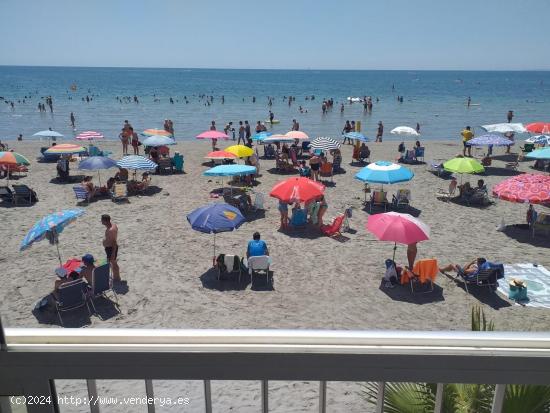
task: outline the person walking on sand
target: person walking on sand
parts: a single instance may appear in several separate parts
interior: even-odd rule
[[[242,139],[243,145],[246,141],[245,140],[245,128],[243,124],[243,121],[239,121],[238,139],[238,143],[239,145]]]
[[[103,214],[101,217],[101,222],[106,228],[105,233],[105,237],[103,241],[103,246],[105,250],[107,260],[110,264],[113,276],[113,280],[117,282],[121,282],[119,267],[117,261],[118,252],[119,248],[117,241],[118,233],[118,226],[111,222],[111,217],[107,214]]]
[[[123,151],[123,155],[128,155],[128,149],[129,139],[128,132],[124,129],[123,128],[120,134],[119,133],[119,138],[122,144]]]
[[[247,140],[250,138],[251,138],[251,130],[250,125],[248,121],[249,120],[245,120],[245,136]]]
[[[382,142],[383,134],[384,127],[382,121],[379,121],[378,124],[377,133],[375,142]]]
[[[471,147],[468,143],[468,141],[472,139],[474,136],[470,126],[466,126],[466,128],[461,132],[463,143],[463,156],[466,156],[466,151],[468,151],[468,155],[467,156],[471,157]]]

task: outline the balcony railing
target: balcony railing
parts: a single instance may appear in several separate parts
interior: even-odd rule
[[[6,346],[0,353],[0,395],[53,395],[53,404],[27,406],[29,412],[57,412],[55,379],[86,379],[90,398],[97,397],[96,379],[136,380],[144,380],[147,397],[154,397],[153,380],[201,380],[204,384],[204,404],[206,412],[212,412],[211,380],[257,380],[261,385],[261,412],[269,411],[268,380],[319,381],[319,412],[326,412],[326,386],[329,381],[377,382],[380,390],[376,412],[382,412],[385,382],[422,382],[437,383],[435,412],[442,412],[443,383],[477,383],[496,384],[492,412],[501,412],[506,384],[550,384],[550,333],[361,331],[261,330],[73,329],[38,329],[10,328],[5,330]],[[99,413],[101,406],[90,406],[90,412]],[[0,411],[10,411],[4,398]],[[153,403],[147,406],[149,413],[156,411]]]

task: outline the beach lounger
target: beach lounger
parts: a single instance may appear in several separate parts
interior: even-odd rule
[[[38,201],[36,193],[30,188],[26,185],[12,185],[14,190],[13,197],[13,202],[16,206],[19,202],[21,200],[30,205]]]
[[[0,199],[7,202],[13,202],[13,193],[11,190],[8,186],[1,186],[0,189]]]
[[[257,273],[265,272],[266,278],[266,282],[269,282],[270,257],[264,255],[262,256],[253,256],[249,257],[246,264],[250,274],[251,278],[251,283],[253,286],[254,276]]]
[[[159,159],[158,164],[158,170],[159,174],[163,174],[164,172],[169,171],[172,175],[174,172],[174,167],[171,159],[166,157],[165,159],[164,157]]]
[[[410,285],[411,293],[415,293],[414,286],[429,284],[429,288],[422,292],[426,293],[434,291],[434,283],[439,271],[437,259],[423,259],[415,262],[412,272],[405,269],[402,275],[401,283],[407,282],[407,278]]]
[[[61,325],[64,326],[61,314],[63,312],[68,311],[86,306],[89,315],[91,315],[90,309],[88,305],[86,294],[87,286],[86,282],[82,279],[77,280],[65,283],[59,287],[55,301],[56,308]]]
[[[264,204],[265,198],[263,194],[259,192],[254,192],[255,196],[253,205],[253,209],[256,210],[264,210]]]
[[[375,190],[371,195],[370,204],[370,211],[372,212],[373,207],[376,206],[383,206],[385,212],[389,203],[387,199],[387,193],[383,191],[379,191]]]
[[[77,202],[84,202],[89,203],[91,199],[89,192],[81,185],[76,185],[72,187],[74,192]]]
[[[336,235],[341,235],[341,231],[343,222],[345,218],[345,214],[343,214],[336,217],[332,220],[331,224],[321,226],[320,229],[323,234],[327,236],[332,237]]]
[[[321,177],[330,177],[332,183],[333,171],[333,164],[329,162],[324,162],[326,163],[322,163],[320,168],[319,173]]]
[[[110,274],[110,266],[108,263],[94,268],[92,275],[92,281],[91,290],[89,290],[89,296],[91,304],[95,314],[98,314],[94,302],[95,299],[99,297],[103,297],[104,299],[112,301],[120,312],[117,293],[113,289],[112,278]],[[113,295],[114,299],[110,299],[107,295],[109,292]]]
[[[415,150],[415,157],[417,160],[421,160],[419,159],[422,158],[422,162],[424,161],[425,147],[416,147]]]
[[[392,205],[394,208],[398,208],[403,205],[407,206],[408,208],[410,205],[411,197],[411,193],[409,189],[399,189],[396,194],[397,195],[393,195],[392,200]]]
[[[115,201],[128,200],[128,196],[127,183],[125,182],[118,182],[113,185],[112,190],[112,201],[117,202]]]
[[[499,270],[495,268],[489,268],[491,269],[479,270],[476,275],[466,276],[460,273],[458,274],[456,278],[460,278],[464,285],[467,292],[469,293],[468,285],[480,286],[484,286],[488,287],[491,292],[495,292],[497,288],[498,284],[497,279]]]
[[[449,185],[448,189],[439,188],[437,194],[436,192],[436,197],[445,199],[448,203],[449,199],[450,199],[454,197],[456,192],[457,186],[457,182],[456,180],[452,180]]]
[[[216,266],[218,270],[218,282],[220,279],[222,274],[229,273],[238,272],[238,282],[241,283],[241,273],[242,275],[241,262],[239,255],[220,254],[216,260]]]

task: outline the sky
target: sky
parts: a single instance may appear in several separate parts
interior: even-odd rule
[[[135,67],[299,69],[494,70],[550,70],[548,18],[550,14],[550,0],[270,0],[48,0],[0,0],[0,65]]]

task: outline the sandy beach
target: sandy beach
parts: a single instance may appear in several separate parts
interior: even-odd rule
[[[412,294],[408,288],[385,289],[381,287],[385,259],[392,256],[392,244],[378,241],[365,228],[369,213],[363,209],[363,184],[352,177],[361,167],[350,165],[352,146],[342,145],[344,174],[334,175],[334,185],[327,186],[328,219],[343,211],[347,205],[353,206],[352,231],[339,240],[326,237],[316,230],[280,232],[276,200],[268,196],[271,186],[288,176],[274,173],[274,161],[261,159],[260,184],[253,189],[266,195],[266,214],[256,214],[236,231],[217,235],[218,252],[243,255],[253,232],[259,231],[268,245],[273,261],[273,286],[259,276],[252,289],[248,276],[239,285],[232,276],[220,281],[211,265],[213,236],[193,231],[185,217],[191,210],[213,201],[209,192],[220,187],[221,181],[201,176],[207,168],[202,158],[210,149],[210,142],[181,141],[170,149],[185,155],[185,174],[155,175],[149,195],[130,197],[129,203],[115,203],[105,198],[81,207],[87,212],[60,235],[60,247],[63,258],[79,257],[88,252],[103,259],[101,214],[110,214],[119,227],[119,264],[128,288],[119,291],[120,315],[106,303],[99,305],[104,321],[95,316],[89,319],[77,311],[65,317],[67,326],[167,328],[265,328],[469,330],[471,306],[480,304],[488,318],[494,320],[497,330],[547,331],[550,325],[550,315],[547,310],[518,306],[500,295],[481,290],[469,294],[459,285],[442,275],[437,276],[435,291],[429,294]],[[537,263],[550,268],[549,240],[540,235],[533,239],[530,232],[510,225],[524,223],[527,206],[499,200],[485,209],[436,199],[437,188],[447,188],[450,182],[428,172],[425,165],[413,165],[414,179],[409,182],[385,187],[391,196],[399,188],[411,188],[413,212],[431,227],[431,240],[418,244],[418,258],[436,257],[440,264],[456,263],[465,264],[478,256],[502,263]],[[0,310],[5,327],[57,327],[57,315],[52,311],[33,314],[34,304],[51,291],[55,278],[56,250],[45,241],[35,244],[28,251],[19,252],[20,241],[36,221],[50,212],[77,207],[71,184],[52,183],[56,175],[55,163],[32,162],[28,175],[9,183],[24,183],[37,191],[39,202],[32,206],[0,206],[2,248],[0,254],[3,287],[0,291]],[[317,405],[317,383],[272,383],[270,389],[271,411],[313,411]],[[245,382],[227,384],[214,382],[213,399],[220,411],[257,411],[259,404],[259,383]],[[353,383],[330,383],[329,388],[329,407],[335,411],[364,411],[370,407],[360,401],[360,385]],[[203,408],[201,383],[155,382],[156,391],[169,393],[175,388],[192,398],[187,411],[199,411]],[[504,151],[497,148],[493,163],[482,177],[489,188],[516,172],[505,169],[505,162],[516,157],[498,155]],[[461,141],[426,142],[426,159],[446,160],[461,152]],[[371,160],[395,160],[397,153],[397,141],[371,144]],[[38,155],[41,142],[10,142],[10,147],[33,160]],[[85,394],[84,383],[60,383],[60,393]],[[99,391],[113,394],[130,384],[101,382]],[[98,145],[113,152],[113,159],[121,158],[120,143],[106,140]],[[406,264],[406,248],[398,245],[396,262]],[[531,171],[532,162],[520,162],[519,171]],[[504,232],[495,231],[503,218],[508,227]],[[464,176],[463,180],[476,184],[477,176]],[[102,171],[103,182],[116,171]],[[233,141],[219,142],[221,148],[231,145]],[[74,163],[70,174],[79,174]]]

